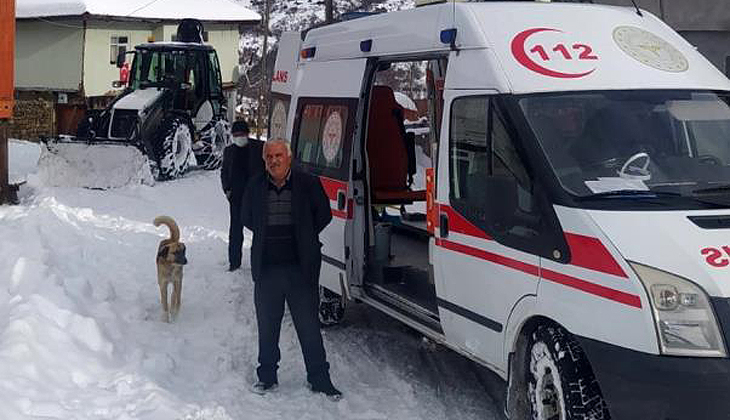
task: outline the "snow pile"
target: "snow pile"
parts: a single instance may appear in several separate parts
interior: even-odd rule
[[[41,144],[41,150],[38,165],[38,177],[40,182],[46,186],[83,187],[97,189],[117,188],[122,186],[140,184],[153,185],[154,181],[148,160],[138,148],[130,146],[97,144],[91,145],[79,142],[62,142],[51,144]]]
[[[26,181],[26,176],[31,173],[35,173],[40,153],[40,149],[37,143],[33,143],[9,138],[8,146],[9,180],[11,184],[20,183]]]

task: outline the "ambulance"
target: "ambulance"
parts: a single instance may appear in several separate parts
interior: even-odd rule
[[[506,383],[505,411],[510,419],[721,419],[730,418],[730,116],[730,81],[690,44],[654,15],[638,8],[572,3],[516,2],[447,2],[361,17],[282,36],[271,85],[270,137],[290,140],[296,166],[319,177],[331,203],[334,220],[322,233],[321,318],[326,324],[340,321],[349,302],[363,302],[496,372]],[[429,126],[417,139],[408,128],[407,107]],[[405,105],[404,94],[417,106]]]

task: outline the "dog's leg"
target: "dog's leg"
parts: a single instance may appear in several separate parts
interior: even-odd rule
[[[173,290],[171,310],[172,320],[176,320],[180,309],[181,303],[181,297],[182,281],[173,281]]]
[[[169,312],[167,283],[163,282],[159,282],[160,291],[160,295],[161,303],[163,311],[162,316],[162,322],[169,322]]]

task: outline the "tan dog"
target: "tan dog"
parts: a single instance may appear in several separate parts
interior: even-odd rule
[[[163,319],[166,323],[170,321],[170,315],[174,321],[179,313],[181,302],[181,297],[183,273],[183,265],[188,264],[185,253],[186,249],[185,245],[179,241],[180,235],[179,229],[175,221],[170,216],[157,216],[153,222],[155,226],[166,225],[170,231],[170,238],[162,240],[159,245],[156,260],[161,302],[163,311]],[[172,302],[168,305],[168,286],[171,282],[173,286]]]

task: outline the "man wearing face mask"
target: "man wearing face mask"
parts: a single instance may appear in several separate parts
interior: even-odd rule
[[[229,242],[228,249],[229,271],[233,271],[240,267],[241,263],[243,238],[243,225],[241,220],[242,200],[247,183],[252,178],[264,169],[262,156],[263,142],[249,138],[249,126],[244,120],[234,121],[231,130],[233,143],[225,148],[223,157],[221,173],[222,188],[229,202],[230,214]]]

